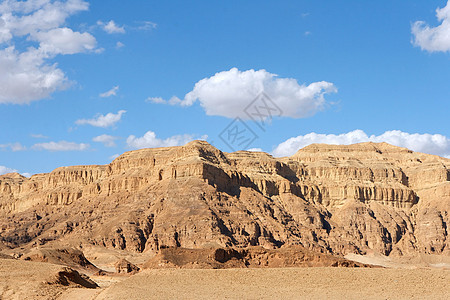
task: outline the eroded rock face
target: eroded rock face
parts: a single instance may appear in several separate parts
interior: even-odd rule
[[[180,147],[145,149],[125,153],[107,166],[80,166],[59,168],[48,174],[35,175],[28,179],[17,174],[0,175],[0,243],[10,248],[61,243],[76,247],[95,245],[138,252],[153,251],[169,247],[199,248],[260,246],[269,249],[292,245],[298,245],[325,253],[342,254],[374,251],[388,255],[413,255],[419,253],[450,254],[448,233],[450,198],[450,159],[419,153],[386,144],[363,143],[348,146],[312,145],[300,150],[294,156],[276,159],[265,153],[246,152],[224,153],[202,141],[195,141]]]
[[[140,269],[140,268],[128,261],[122,258],[123,259],[119,259],[114,265],[116,272],[116,273],[123,274],[123,273],[127,274],[131,273],[133,274],[139,271]]]
[[[309,251],[298,245],[296,246],[284,247],[277,249],[265,249],[261,247],[252,247],[235,249],[229,248],[212,248],[196,249],[174,248],[164,248],[156,255],[145,263],[143,267],[152,269],[169,268],[207,268],[219,269],[232,268],[262,268],[266,267],[270,268],[303,267],[374,267],[372,266],[350,261],[336,256]]]

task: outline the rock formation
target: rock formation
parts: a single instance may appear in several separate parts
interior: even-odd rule
[[[39,249],[34,249],[19,258],[22,260],[40,262],[46,262],[57,265],[63,265],[75,269],[79,271],[93,273],[98,273],[102,271],[95,266],[84,256],[83,252],[77,249],[67,248],[58,249],[46,248],[37,248]]]
[[[85,274],[81,274],[75,270],[68,267],[64,267],[64,268],[56,273],[53,278],[43,283],[50,285],[57,285],[68,286],[79,287],[90,288],[94,289],[100,287]]]
[[[163,268],[210,269],[241,268],[262,268],[266,267],[270,268],[289,267],[374,267],[374,266],[358,263],[328,254],[324,254],[306,250],[301,246],[296,246],[284,247],[277,249],[265,249],[261,247],[250,247],[238,249],[222,248],[189,249],[181,248],[166,248],[162,249],[152,258],[144,264],[144,268],[156,269]]]
[[[133,274],[139,271],[141,269],[125,259],[121,258],[123,259],[119,259],[114,265],[116,272],[117,273],[121,274],[126,273],[126,274],[131,273]]]
[[[450,254],[450,242],[448,234],[450,199],[450,160],[436,156],[414,152],[387,144],[364,143],[347,146],[311,145],[300,150],[291,157],[275,158],[265,153],[241,151],[226,154],[203,141],[194,141],[184,146],[138,150],[125,153],[108,165],[61,167],[48,174],[37,174],[28,179],[18,174],[0,175],[0,249],[8,248],[63,245],[78,248],[93,245],[136,252],[157,251],[170,247],[197,248],[244,247],[259,246],[269,249],[299,245],[311,250],[339,255],[350,253],[362,254],[374,251],[385,255]]]

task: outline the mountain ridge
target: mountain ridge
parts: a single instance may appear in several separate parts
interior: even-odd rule
[[[382,143],[365,143],[345,146],[316,144],[305,147],[289,157],[275,158],[264,152],[241,151],[229,153],[223,152],[204,141],[193,141],[184,146],[144,149],[126,152],[107,165],[60,167],[49,173],[37,174],[29,178],[12,174],[0,175],[0,248],[10,249],[54,245],[82,247],[95,246],[138,252],[151,251],[155,253],[166,247],[200,248],[205,247],[237,247],[260,246],[271,249],[292,245],[300,245],[312,250],[341,256],[351,253],[364,254],[372,251],[386,255],[417,255],[421,253],[450,255],[450,248],[448,234],[450,194],[450,160]]]

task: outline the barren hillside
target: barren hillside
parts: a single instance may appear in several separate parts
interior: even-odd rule
[[[268,249],[299,245],[311,250],[338,255],[373,252],[394,256],[413,255],[420,253],[449,255],[450,249],[448,234],[450,199],[450,159],[419,153],[386,144],[365,143],[347,146],[311,145],[291,156],[277,159],[265,153],[241,151],[233,153],[224,153],[203,141],[195,141],[180,147],[145,149],[125,153],[108,165],[61,167],[48,174],[37,174],[28,179],[18,174],[0,175],[0,250],[26,249],[38,246],[54,247],[59,246],[83,247],[96,246],[133,252],[156,252],[160,249],[170,247],[201,248],[261,246]]]

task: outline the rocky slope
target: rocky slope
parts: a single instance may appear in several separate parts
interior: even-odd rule
[[[46,174],[35,175],[28,179],[17,174],[0,175],[0,249],[29,248],[42,245],[48,247],[59,245],[82,248],[93,245],[136,252],[153,251],[169,247],[204,248],[261,246],[268,249],[300,245],[311,250],[340,255],[355,253],[377,252],[385,255],[450,254],[450,243],[448,232],[450,201],[450,159],[419,153],[386,144],[363,143],[348,146],[312,145],[300,150],[292,156],[277,159],[265,153],[247,152],[224,153],[203,141],[195,141],[180,147],[145,149],[125,153],[108,165],[63,167]]]
[[[68,290],[73,289],[80,291],[87,290],[92,293],[96,291],[100,292],[99,286],[87,276],[71,268],[49,263],[16,260],[14,259],[0,259],[0,299],[34,299],[32,300],[40,299],[44,300],[53,299],[74,299],[69,297],[59,298],[61,294]],[[89,299],[86,297],[81,297],[76,299]]]

